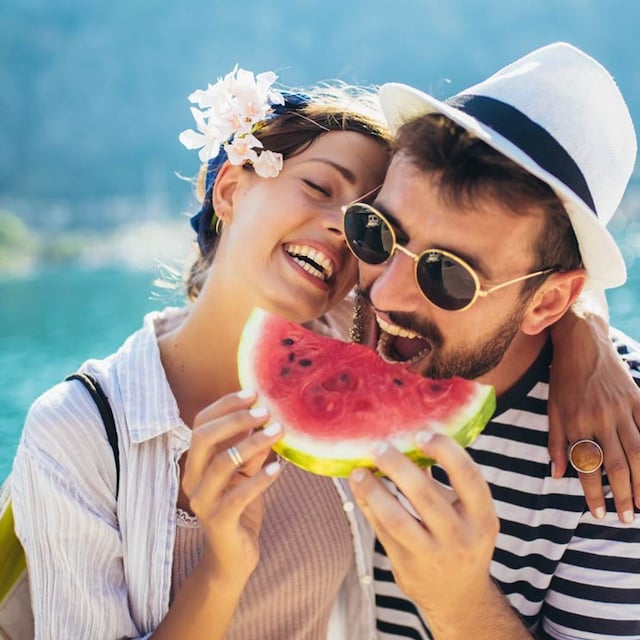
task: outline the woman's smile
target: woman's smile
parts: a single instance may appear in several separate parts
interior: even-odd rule
[[[290,255],[295,262],[309,274],[325,282],[329,281],[334,273],[335,267],[333,260],[322,251],[311,246],[303,244],[297,244],[288,243],[284,247],[286,253]]]

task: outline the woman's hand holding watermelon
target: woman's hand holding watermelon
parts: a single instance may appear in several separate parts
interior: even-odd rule
[[[268,416],[267,410],[254,410],[250,408],[255,399],[255,393],[241,392],[225,396],[210,405],[197,415],[194,424],[191,447],[188,453],[182,485],[192,511],[197,516],[204,534],[205,546],[202,562],[209,564],[214,575],[244,584],[257,564],[259,557],[258,539],[263,513],[261,496],[277,477],[280,466],[278,462],[272,462],[263,467],[274,443],[282,436],[282,428],[276,423],[264,430],[257,429],[266,423]],[[235,462],[229,448],[233,447],[240,459]]]
[[[477,466],[465,450],[449,436],[426,434],[417,444],[426,455],[437,460],[448,474],[453,490],[444,487],[433,479],[429,470],[421,469],[400,452],[386,443],[379,445],[373,457],[377,465],[410,502],[418,517],[411,514],[381,480],[368,470],[360,468],[352,473],[350,483],[355,499],[374,529],[388,556],[397,584],[422,610],[435,637],[446,639],[471,638],[475,640],[507,638],[511,640],[531,637],[491,579],[489,570],[499,526],[489,488]]]

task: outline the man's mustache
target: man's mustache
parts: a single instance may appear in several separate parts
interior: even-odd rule
[[[391,322],[403,328],[418,334],[423,337],[431,343],[432,347],[440,347],[444,341],[442,334],[437,326],[432,322],[424,318],[421,318],[414,314],[405,312],[385,311],[386,314]],[[371,286],[363,288],[358,287],[356,292],[360,299],[362,304],[371,309],[376,309],[371,301],[370,292]]]

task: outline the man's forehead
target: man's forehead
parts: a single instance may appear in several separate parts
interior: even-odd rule
[[[405,243],[415,243],[414,251],[429,247],[443,249],[459,255],[488,277],[492,277],[497,272],[494,259],[489,257],[503,254],[506,261],[512,255],[518,259],[512,269],[520,268],[523,257],[527,266],[535,260],[534,242],[543,227],[543,217],[541,212],[515,212],[506,205],[490,197],[478,198],[459,206],[442,196],[437,174],[424,171],[406,159],[392,162],[383,186],[376,199],[375,206],[390,220]],[[506,271],[511,270],[507,262]]]
[[[401,223],[413,216],[418,220],[432,214],[445,212],[455,223],[459,222],[456,218],[476,215],[480,219],[490,221],[493,216],[502,224],[511,218],[516,226],[526,219],[531,219],[535,225],[545,219],[544,205],[519,207],[500,197],[499,187],[478,184],[464,185],[458,188],[450,183],[443,186],[440,171],[430,171],[422,169],[409,158],[402,156],[395,156],[391,163],[383,184],[376,198],[377,204]]]
[[[401,156],[396,156],[391,162],[383,184],[375,199],[375,205],[399,230],[408,233],[410,228],[414,226],[419,230],[433,213],[442,208],[440,201],[440,192],[436,175],[420,169],[411,160]]]

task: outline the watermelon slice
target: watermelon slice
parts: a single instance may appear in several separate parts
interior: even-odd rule
[[[238,368],[241,387],[258,391],[258,405],[269,408],[272,421],[281,421],[286,435],[273,447],[281,456],[304,469],[322,475],[345,477],[357,466],[376,469],[370,455],[375,443],[386,439],[419,464],[425,466],[434,463],[415,448],[415,433],[424,430],[443,432],[452,436],[463,446],[470,444],[482,430],[496,409],[494,387],[459,378],[434,380],[409,372],[404,365],[386,363],[370,348],[321,336],[297,324],[261,309],[254,309],[242,333],[238,353]]]

